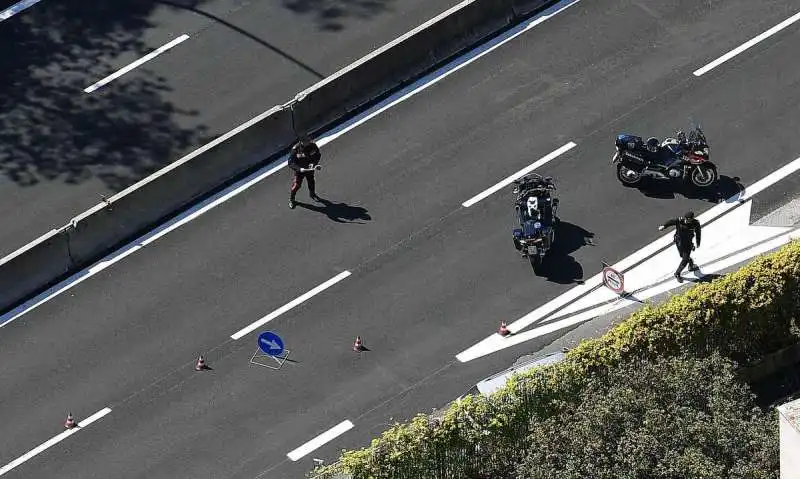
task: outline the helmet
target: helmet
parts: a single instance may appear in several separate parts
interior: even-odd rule
[[[538,198],[534,196],[530,196],[527,200],[526,205],[528,216],[533,217],[537,216],[536,214],[538,211]]]
[[[685,218],[690,220],[694,218],[695,215],[693,211],[688,211],[684,216]]]
[[[646,145],[646,146],[649,151],[654,153],[658,151],[659,144],[659,140],[654,137],[652,137],[647,140]]]

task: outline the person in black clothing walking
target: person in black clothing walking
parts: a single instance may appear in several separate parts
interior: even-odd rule
[[[660,231],[669,226],[675,226],[675,230],[674,241],[681,257],[681,261],[674,275],[679,282],[683,281],[681,273],[688,263],[691,272],[699,269],[695,264],[690,256],[691,252],[695,247],[692,242],[694,236],[698,248],[701,242],[701,228],[700,224],[694,217],[694,212],[690,211],[682,217],[669,220],[658,228]]]
[[[302,184],[304,179],[307,179],[310,196],[315,202],[321,199],[315,194],[315,183],[314,172],[323,168],[318,164],[321,158],[321,154],[317,145],[304,135],[291,149],[288,165],[294,172],[290,193],[289,207],[293,209],[296,204],[295,197]]]

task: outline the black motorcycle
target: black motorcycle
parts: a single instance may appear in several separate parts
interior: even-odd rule
[[[627,134],[618,135],[615,142],[616,150],[611,162],[617,165],[617,177],[624,185],[637,186],[645,177],[657,180],[680,180],[684,182],[688,180],[697,187],[706,188],[715,184],[719,178],[716,166],[709,161],[709,146],[701,129],[697,126],[688,136],[681,130],[676,131],[675,137],[666,138],[661,144],[657,138],[651,137],[645,142],[638,136]]]
[[[554,196],[556,187],[551,177],[544,178],[534,173],[513,182],[514,186],[513,191],[515,195],[515,216],[516,224],[513,230],[513,242],[516,249],[524,257],[529,259],[534,269],[538,269],[555,241],[555,227],[558,222],[557,211],[559,200]]]

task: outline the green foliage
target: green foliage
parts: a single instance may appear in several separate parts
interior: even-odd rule
[[[560,414],[547,417],[531,431],[528,456],[518,467],[516,477],[520,479],[646,478],[650,479],[693,478],[703,479],[776,478],[779,465],[777,423],[772,414],[761,412],[755,405],[753,396],[747,387],[736,380],[733,363],[716,354],[704,359],[683,356],[657,359],[653,361],[633,359],[621,363],[604,374],[591,377],[576,401]]]
[[[721,356],[742,364],[751,363],[766,354],[796,343],[800,332],[797,317],[800,305],[800,242],[794,241],[776,252],[756,259],[741,269],[713,282],[699,285],[657,306],[647,305],[601,337],[585,341],[568,353],[563,362],[526,372],[512,379],[506,387],[489,398],[472,397],[450,406],[436,423],[421,415],[409,423],[391,427],[366,449],[343,452],[340,465],[321,468],[315,473],[346,472],[356,479],[510,478],[543,423],[557,420],[557,415],[573,413],[586,388],[596,387],[597,377],[611,377],[620,363],[637,359],[690,355],[701,359],[719,351]],[[684,447],[665,455],[661,477],[682,477],[678,473],[670,475],[669,468],[690,473],[686,477],[722,477],[717,464],[707,447]],[[765,445],[772,436],[752,433],[743,464],[725,464],[731,477],[770,477],[749,468],[751,464],[770,464],[773,459]],[[625,443],[630,457],[644,459],[657,444],[644,436],[638,445]],[[682,422],[684,428],[712,427],[720,435],[737,431],[720,416],[710,427]],[[653,426],[667,427],[665,420],[676,416],[674,411],[659,413],[654,410],[645,418]],[[591,441],[585,447],[604,447]],[[629,400],[635,404],[635,394],[629,393]],[[649,477],[634,474],[620,477]],[[620,412],[611,408],[606,414]]]
[[[773,254],[760,257],[741,269],[715,281],[699,285],[659,306],[646,306],[600,338],[584,342],[569,353],[571,357],[582,369],[590,371],[609,366],[624,357],[637,356],[669,355],[690,352],[702,356],[716,350],[739,362],[752,362],[765,354],[793,344],[798,340],[796,311],[800,311],[800,243],[793,242]]]

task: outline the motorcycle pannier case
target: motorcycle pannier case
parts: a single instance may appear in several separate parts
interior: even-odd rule
[[[619,148],[632,150],[644,148],[644,143],[642,138],[638,136],[625,134],[621,134],[617,136],[615,143]]]

